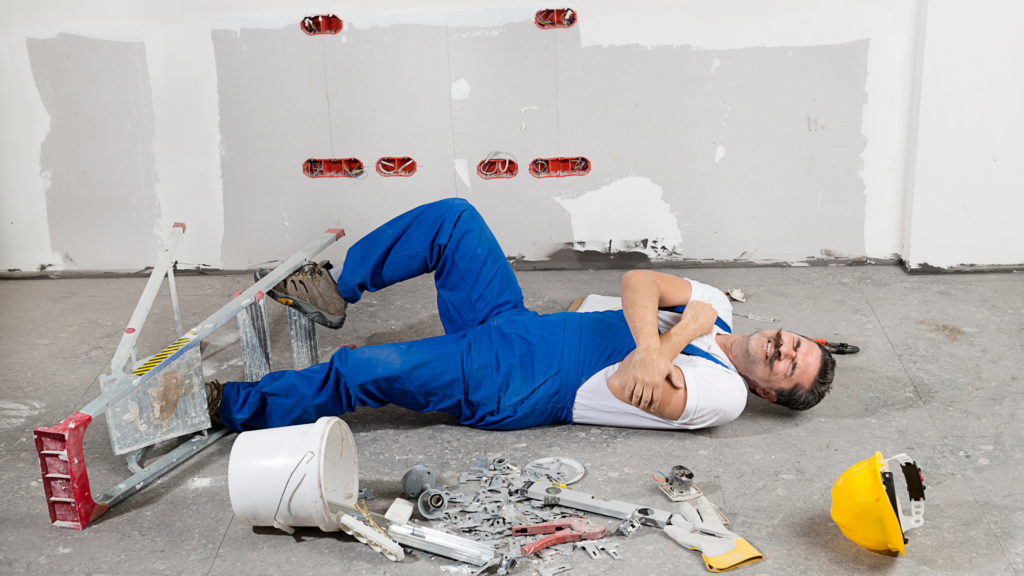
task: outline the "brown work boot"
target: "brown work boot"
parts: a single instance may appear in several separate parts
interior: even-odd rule
[[[303,265],[300,269],[275,286],[272,290],[267,290],[267,295],[280,303],[295,309],[302,313],[313,322],[332,329],[339,329],[344,325],[347,303],[338,292],[336,284],[329,272],[331,265],[327,260],[319,264],[311,262]],[[254,281],[259,281],[269,273],[266,269],[261,268],[254,273]]]
[[[223,397],[223,392],[224,384],[219,382],[219,380],[214,380],[205,383],[205,389],[208,406],[207,410],[212,424],[219,425],[224,425],[220,417],[220,409]]]

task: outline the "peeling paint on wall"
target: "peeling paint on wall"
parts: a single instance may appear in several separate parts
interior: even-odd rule
[[[129,262],[141,267],[154,261],[160,241],[154,230],[161,213],[156,196],[157,176],[154,149],[154,115],[144,43],[92,39],[60,33],[52,39],[27,39],[28,54],[37,89],[50,118],[50,129],[41,147],[39,166],[44,181],[50,241],[54,253],[66,255],[84,269],[122,268]]]
[[[646,177],[627,177],[615,181],[594,191],[587,192],[573,199],[554,197],[555,201],[569,212],[575,242],[579,245],[577,249],[586,250],[588,244],[609,246],[608,252],[641,252],[651,257],[660,257],[681,252],[682,239],[677,218],[663,198],[663,188]]]

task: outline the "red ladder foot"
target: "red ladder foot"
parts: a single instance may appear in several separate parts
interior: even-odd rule
[[[52,525],[81,530],[90,522],[107,511],[107,504],[97,505],[92,497],[83,451],[83,439],[86,428],[91,423],[92,417],[78,411],[56,426],[35,428],[34,435],[36,448],[39,459],[47,503]]]

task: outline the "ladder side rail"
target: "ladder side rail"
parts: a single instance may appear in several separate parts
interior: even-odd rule
[[[182,326],[176,289],[174,275],[174,269],[173,265],[167,268],[167,277],[169,290],[174,314],[177,334],[179,339],[182,335]]]
[[[140,469],[133,475],[102,494],[96,501],[97,505],[110,507],[119,503],[185,460],[194,455],[231,431],[223,426],[205,436],[197,434],[176,448],[145,467]]]
[[[120,378],[128,377],[123,371],[126,360],[130,356],[162,283],[164,277],[169,271],[178,244],[185,230],[185,225],[177,222],[168,236],[163,249],[159,254],[146,286],[122,336],[121,340],[111,360],[111,375]],[[172,296],[177,313],[177,305],[172,283]]]

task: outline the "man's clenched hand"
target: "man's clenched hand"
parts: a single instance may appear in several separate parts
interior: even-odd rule
[[[626,397],[633,406],[648,412],[656,411],[660,405],[661,385],[667,378],[675,388],[682,388],[685,384],[680,370],[674,370],[670,359],[679,353],[677,349],[663,350],[657,345],[637,346],[633,354],[632,362],[625,387]],[[679,323],[672,330],[689,334],[683,338],[687,343],[697,336],[711,333],[718,315],[716,310],[710,304],[700,301],[692,301],[687,304]]]
[[[693,300],[687,304],[680,320],[680,324],[686,325],[696,330],[699,335],[706,335],[711,333],[718,317],[717,312],[712,305],[705,302]]]
[[[675,375],[671,362],[662,355],[660,349],[651,347],[643,349],[639,348],[635,351],[630,372],[625,390],[626,395],[632,405],[642,410],[649,412],[656,410],[660,404],[661,384],[670,374]],[[673,384],[679,386],[674,379]]]

